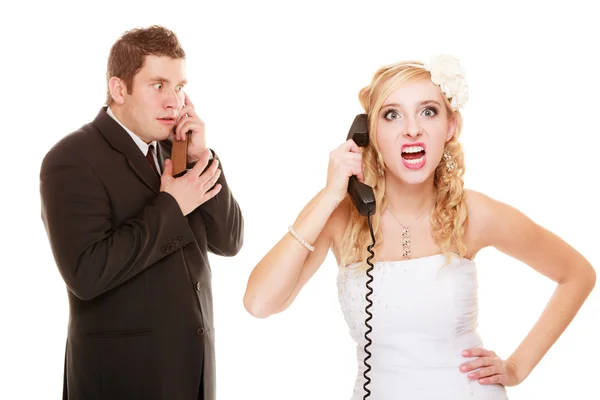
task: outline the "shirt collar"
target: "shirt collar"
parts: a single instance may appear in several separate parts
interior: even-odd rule
[[[126,132],[130,135],[133,140],[145,156],[147,155],[149,145],[152,144],[156,152],[157,149],[156,142],[157,141],[153,141],[148,144],[135,134],[122,123],[114,114],[109,105],[106,112],[110,116],[123,127]]]

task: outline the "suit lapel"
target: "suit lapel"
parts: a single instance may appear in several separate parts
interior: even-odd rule
[[[159,150],[157,153],[160,166],[161,166],[161,171],[165,170],[164,169],[164,161],[171,158],[172,146],[172,140],[170,137],[166,139],[158,142],[157,141],[157,146]]]
[[[163,140],[165,141],[158,141],[157,144],[157,157],[160,168],[161,173],[161,175],[164,170],[164,163],[166,159],[170,159],[171,146],[169,141],[167,140]]]
[[[130,167],[134,172],[149,188],[158,193],[160,188],[160,180],[139,148],[124,129],[109,115],[106,112],[107,107],[103,107],[93,122],[94,125],[114,148],[125,156]],[[161,168],[165,164],[159,161]]]

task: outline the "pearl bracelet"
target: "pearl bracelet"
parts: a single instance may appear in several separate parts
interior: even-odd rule
[[[309,244],[296,233],[291,224],[289,227],[288,225],[288,229],[290,233],[293,237],[310,251],[313,252],[315,248],[311,245]]]

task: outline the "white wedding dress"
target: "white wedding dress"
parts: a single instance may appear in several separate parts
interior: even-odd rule
[[[475,262],[454,255],[450,264],[446,265],[446,257],[441,254],[431,256],[400,261],[377,262],[371,273],[375,280],[370,284],[374,291],[370,298],[374,305],[368,310],[374,315],[370,323],[373,330],[368,336],[373,342],[367,349],[372,355],[368,362],[371,367],[368,400],[508,400],[506,391],[503,385],[486,385],[467,379],[467,374],[460,371],[460,366],[471,359],[460,355],[464,349],[484,346],[477,330],[478,321],[477,274]],[[368,278],[363,270],[357,268],[357,263],[339,269],[337,282],[339,301],[352,337],[357,344],[358,373],[351,400],[361,400],[366,392],[363,388],[365,366],[363,362],[365,355],[364,346],[367,342],[364,336],[367,329],[365,324],[366,290],[365,282]]]

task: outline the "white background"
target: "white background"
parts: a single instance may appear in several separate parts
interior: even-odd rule
[[[207,125],[208,144],[220,154],[228,181],[245,215],[245,244],[238,256],[229,259],[212,256],[216,321],[219,399],[349,399],[357,370],[354,349],[337,302],[335,262],[331,254],[288,312],[263,320],[254,319],[243,309],[242,298],[251,269],[285,232],[305,203],[324,185],[329,152],[343,142],[355,114],[362,111],[356,96],[379,66],[404,59],[426,59],[431,53],[450,52],[466,66],[470,93],[462,139],[466,153],[466,186],[513,205],[575,246],[596,267],[600,266],[598,199],[593,195],[598,181],[599,122],[598,21],[585,2],[499,2],[494,5],[457,2],[287,2],[122,2],[111,1],[68,3],[53,1],[2,7],[2,107],[3,163],[0,298],[1,321],[0,362],[0,399],[58,399],[61,395],[68,308],[66,291],[52,257],[40,216],[38,177],[41,159],[56,140],[95,118],[105,98],[105,67],[110,46],[126,29],[160,23],[176,31],[188,55],[188,92]],[[480,332],[487,347],[507,357],[535,322],[555,287],[551,281],[491,248],[477,255],[480,281]],[[509,390],[510,399],[600,399],[598,384],[599,295],[596,289],[566,332],[523,384]]]

